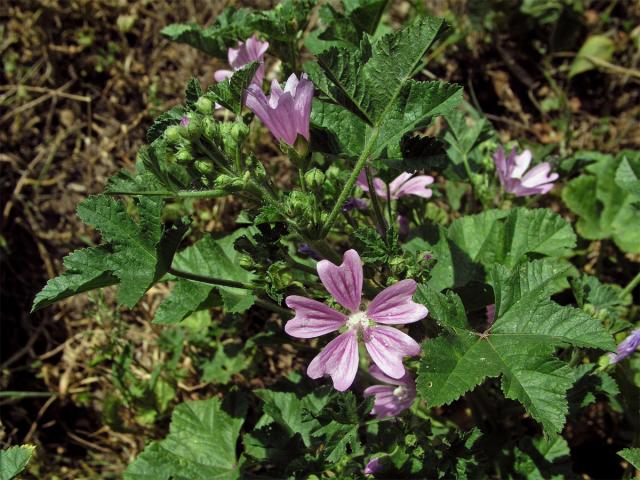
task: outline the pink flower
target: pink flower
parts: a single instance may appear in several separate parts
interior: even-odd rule
[[[293,146],[299,134],[309,141],[309,124],[311,107],[314,91],[313,83],[308,79],[307,75],[303,73],[299,81],[295,73],[289,77],[283,90],[275,79],[272,83],[270,95],[268,99],[259,86],[253,84],[248,87],[247,92],[246,106],[253,111],[268,128],[275,137]]]
[[[393,379],[386,375],[376,366],[372,365],[368,372],[375,378],[389,385],[377,385],[368,387],[364,391],[365,396],[375,395],[373,408],[371,414],[375,415],[379,418],[384,417],[396,416],[410,407],[416,396],[416,386],[412,375],[408,371],[401,379]]]
[[[411,173],[405,172],[394,179],[389,185],[389,196],[393,201],[407,195],[414,195],[426,198],[431,198],[433,191],[426,186],[433,184],[434,180],[432,176],[425,175],[421,175],[413,177]],[[377,177],[373,179],[373,183],[376,194],[383,200],[387,200],[387,187],[384,181]],[[357,184],[362,190],[368,192],[369,189],[364,168],[358,176]]]
[[[353,382],[359,365],[358,338],[362,339],[371,358],[384,374],[395,379],[402,379],[406,372],[402,361],[404,356],[414,356],[420,353],[420,345],[405,333],[387,325],[412,323],[425,317],[428,312],[427,308],[411,300],[418,284],[412,279],[403,280],[383,290],[368,305],[365,311],[360,309],[363,280],[363,269],[359,254],[354,250],[349,250],[344,255],[342,264],[337,266],[327,260],[318,261],[317,268],[320,279],[324,286],[337,302],[350,313],[344,314],[320,302],[300,296],[288,296],[285,303],[295,311],[295,317],[285,325],[285,330],[289,335],[299,338],[313,338],[343,329],[342,333],[332,340],[309,364],[307,374],[314,379],[327,375],[331,376],[335,390],[346,391]]]
[[[537,165],[525,173],[530,165],[532,158],[531,150],[524,150],[521,155],[516,155],[515,147],[506,158],[504,150],[501,146],[494,155],[494,160],[499,176],[500,182],[506,192],[515,194],[517,196],[525,196],[548,193],[553,187],[553,183],[560,177],[557,173],[551,173],[551,167],[549,163],[545,162]]]
[[[372,475],[378,472],[382,469],[381,461],[381,457],[378,457],[371,459],[366,465],[363,471],[364,475]]]
[[[264,55],[269,46],[268,42],[260,41],[255,34],[243,43],[239,41],[236,48],[228,48],[228,60],[233,70],[227,70],[223,69],[219,70],[214,73],[214,78],[217,82],[221,82],[233,75],[233,72],[238,70],[246,65],[255,61],[261,62],[252,82],[261,87],[265,74]]]
[[[625,358],[629,356],[640,347],[640,328],[639,328],[632,331],[630,335],[623,340],[618,346],[615,354],[611,353],[610,356],[611,363],[617,363]]]

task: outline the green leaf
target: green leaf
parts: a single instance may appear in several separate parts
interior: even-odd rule
[[[640,448],[626,448],[616,453],[621,457],[632,465],[638,470],[640,470]]]
[[[215,23],[209,27],[203,28],[195,24],[171,24],[162,29],[161,34],[173,41],[185,43],[206,53],[226,61],[228,48],[234,46],[237,40],[246,40],[253,32],[253,13],[247,9],[230,7],[224,10],[216,19]]]
[[[498,210],[488,210],[480,214],[464,216],[454,221],[447,230],[441,228],[436,232],[427,232],[427,239],[433,248],[437,263],[433,270],[429,285],[437,290],[463,286],[472,281],[484,281],[483,267],[498,263],[511,267],[529,258],[542,255],[557,257],[569,256],[576,244],[576,237],[570,225],[559,215],[548,209],[535,209],[517,208],[510,211]]]
[[[143,197],[138,200],[139,223],[136,223],[127,211],[125,203],[103,195],[90,197],[78,206],[78,213],[83,222],[96,228],[102,235],[103,240],[109,245],[111,252],[103,268],[112,271],[119,281],[118,299],[120,303],[130,307],[134,306],[146,291],[166,273],[170,265],[176,248],[186,230],[186,226],[182,224],[163,230],[161,221],[162,201]]]
[[[239,478],[239,469],[236,454],[236,444],[244,418],[243,412],[226,412],[217,397],[207,400],[181,403],[173,412],[169,434],[161,441],[151,443],[126,470],[124,476],[125,480],[193,480],[234,479]]]
[[[445,296],[425,286],[419,286],[415,301],[428,305],[432,316],[446,329],[444,334],[423,344],[423,353],[418,374],[418,391],[432,407],[450,403],[474,388],[488,377],[502,376],[502,389],[506,397],[519,401],[534,419],[541,423],[548,433],[557,433],[562,429],[567,411],[566,393],[575,379],[569,366],[552,355],[557,347],[569,345],[609,350],[614,348],[613,341],[598,321],[578,309],[560,306],[549,299],[549,295],[557,291],[560,284],[564,283],[570,268],[549,260],[540,260],[520,265],[511,271],[496,264],[490,275],[496,298],[496,321],[487,328],[487,323],[477,331],[469,323],[459,297],[451,292]]]
[[[192,77],[188,82],[186,87],[185,94],[185,106],[189,109],[194,109],[196,103],[199,98],[203,94],[201,86],[199,81],[196,77]]]
[[[579,216],[576,226],[578,231],[585,239],[594,240],[611,238],[621,250],[630,253],[640,253],[640,200],[628,190],[633,184],[633,178],[623,178],[625,170],[623,163],[624,158],[634,172],[640,161],[640,152],[623,151],[616,157],[608,155],[600,155],[585,169],[587,173],[568,182],[562,192],[562,197],[567,206]],[[621,166],[621,175],[617,176]],[[621,187],[619,180],[623,182]]]
[[[218,103],[238,115],[240,115],[243,107],[243,96],[246,89],[250,85],[259,66],[259,62],[253,62],[246,65],[233,73],[231,77],[210,87],[207,91],[206,97]]]
[[[317,87],[329,100],[316,100],[312,113],[312,121],[315,128],[323,132],[325,138],[321,147],[330,152],[357,156],[364,151],[371,153],[371,158],[399,159],[402,155],[401,144],[403,137],[410,132],[426,127],[435,116],[447,114],[460,102],[462,90],[460,86],[437,81],[419,82],[411,79],[427,51],[436,39],[445,29],[444,20],[431,17],[418,19],[406,28],[373,41],[365,35],[358,47],[331,48],[317,55],[320,68],[310,66],[308,72]]]
[[[24,445],[14,446],[4,450],[0,450],[0,480],[10,480],[15,478],[22,472],[23,472],[31,458],[36,448],[34,445],[26,444]]]
[[[226,313],[239,313],[245,311],[253,305],[255,298],[251,292],[245,289],[217,286],[182,278],[178,278],[170,294],[159,307],[153,322],[159,324],[174,324],[179,322],[195,311],[208,307],[218,293],[221,298]],[[254,276],[238,265],[239,253],[233,248],[234,240],[248,232],[241,228],[232,234],[217,240],[209,236],[205,237],[176,255],[172,265],[175,269],[204,276],[250,283]]]
[[[618,186],[635,197],[640,198],[640,155],[635,158],[630,159],[624,156],[616,172],[615,180]]]
[[[161,221],[162,201],[158,199],[142,198],[137,200],[139,219],[138,223],[130,216],[124,203],[107,196],[102,195],[90,197],[78,206],[78,214],[84,222],[96,228],[102,235],[105,245],[76,251],[66,257],[64,263],[67,270],[64,274],[49,281],[45,287],[35,298],[32,310],[37,310],[67,297],[90,290],[120,283],[118,291],[118,301],[122,304],[130,307],[134,306],[150,287],[166,273],[170,265],[175,251],[186,230],[186,225],[180,222],[176,225],[165,229]]]
[[[106,247],[102,246],[77,250],[66,256],[63,260],[65,271],[62,275],[49,280],[43,289],[35,297],[31,311],[33,312],[51,305],[56,302],[84,292],[117,284],[119,280],[109,269],[108,263],[110,252]]]
[[[598,67],[597,60],[608,62],[612,59],[615,48],[614,42],[608,37],[604,35],[593,35],[587,38],[587,39],[578,52],[571,66],[569,73],[569,78],[574,76],[594,69]]]
[[[515,450],[515,459],[514,470],[524,478],[531,480],[563,480],[572,476],[570,449],[565,439],[560,436],[556,436],[552,438],[540,437],[532,440],[528,437],[520,442],[518,446]]]
[[[274,421],[282,426],[290,438],[299,433],[306,447],[310,447],[311,443],[310,435],[312,431],[319,427],[319,422],[306,412],[318,413],[319,406],[313,402],[316,397],[312,394],[302,398],[298,398],[295,393],[289,392],[279,392],[265,389],[261,389],[254,392],[264,402],[263,411],[267,415]]]

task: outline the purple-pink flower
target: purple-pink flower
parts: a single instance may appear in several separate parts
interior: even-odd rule
[[[640,328],[639,328],[632,331],[630,335],[623,340],[617,347],[615,354],[611,353],[610,355],[611,363],[617,363],[625,358],[629,356],[640,347]]]
[[[380,292],[365,308],[361,310],[363,277],[363,269],[359,254],[354,250],[348,250],[344,255],[342,264],[338,266],[327,260],[318,261],[317,268],[320,279],[324,286],[337,302],[350,313],[345,314],[315,300],[300,296],[288,296],[284,302],[295,311],[295,317],[285,325],[285,330],[289,335],[299,338],[313,338],[342,329],[342,333],[332,340],[309,364],[307,373],[313,380],[329,374],[337,391],[346,391],[353,382],[359,365],[358,338],[362,339],[371,358],[384,374],[395,379],[402,379],[406,372],[402,362],[404,357],[419,355],[420,345],[405,333],[388,325],[412,323],[425,317],[429,311],[423,305],[413,302],[412,298],[418,284],[412,279],[402,280]]]
[[[269,46],[269,42],[260,41],[255,34],[244,42],[237,41],[237,48],[228,48],[228,61],[233,70],[228,70],[224,69],[218,70],[214,73],[214,78],[217,82],[221,82],[233,75],[233,73],[248,64],[256,61],[261,62],[252,80],[256,85],[261,86],[264,78],[265,72],[264,55]]]
[[[548,193],[553,187],[553,183],[560,177],[557,173],[551,173],[551,165],[547,162],[542,163],[534,167],[527,172],[532,160],[532,153],[528,150],[524,150],[520,155],[516,155],[516,149],[512,149],[511,153],[506,158],[504,148],[500,147],[494,155],[494,161],[499,175],[500,183],[506,192],[515,194],[517,196],[525,196]]]
[[[382,457],[378,457],[371,459],[365,466],[363,473],[366,475],[372,475],[378,472],[382,469],[381,461]]]
[[[434,180],[433,176],[424,175],[412,176],[412,173],[404,172],[389,183],[389,195],[392,201],[407,195],[414,195],[426,198],[431,198],[433,191],[426,186],[433,184]],[[387,199],[387,187],[384,181],[377,176],[373,181],[375,192],[380,199]],[[358,175],[357,185],[364,191],[368,192],[369,188],[364,169]]]
[[[299,81],[295,73],[289,77],[283,90],[276,80],[271,83],[271,95],[267,98],[260,87],[254,84],[250,85],[247,90],[246,106],[255,113],[277,139],[293,146],[299,134],[309,141],[309,126],[311,107],[314,91],[313,83],[308,79],[307,75],[303,73]]]
[[[398,380],[385,375],[377,366],[373,365],[369,368],[369,372],[372,376],[387,385],[376,385],[368,387],[364,391],[364,396],[369,396],[374,395],[374,405],[371,414],[375,415],[379,418],[385,417],[396,416],[410,407],[416,397],[416,385],[413,376],[408,372]]]

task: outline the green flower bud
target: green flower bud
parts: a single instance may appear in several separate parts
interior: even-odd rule
[[[215,187],[222,190],[225,190],[230,188],[232,184],[235,179],[232,177],[228,175],[224,174],[219,174],[221,175],[218,175],[214,182]]]
[[[214,140],[219,134],[219,127],[218,123],[213,118],[209,117],[205,117],[202,121],[202,131],[206,139],[207,139],[215,143]]]
[[[207,175],[213,173],[214,169],[214,166],[212,162],[208,159],[204,158],[200,158],[195,161],[194,165],[197,171],[203,174]]]
[[[179,143],[181,139],[180,131],[180,127],[176,125],[172,125],[167,128],[164,133],[164,136],[167,142],[172,145],[175,145]]]
[[[191,141],[195,141],[199,139],[202,132],[202,120],[200,116],[192,114],[188,115],[188,124],[181,126],[180,131],[181,135],[186,139]]]
[[[247,136],[249,132],[249,127],[239,120],[233,123],[230,133],[233,138],[237,143],[241,143]]]
[[[306,173],[304,177],[306,184],[313,190],[317,191],[321,189],[324,183],[325,179],[325,175],[320,169],[314,168]]]
[[[213,109],[213,102],[207,98],[203,96],[202,96],[197,100],[196,104],[196,108],[198,112],[204,115],[209,115],[212,113]]]
[[[254,268],[255,264],[255,263],[251,257],[247,255],[240,255],[238,259],[238,265],[242,268],[246,269],[250,269]]]
[[[176,153],[175,158],[176,156],[176,161],[181,164],[188,164],[192,162],[193,160],[193,156],[191,152],[187,149],[181,149]]]

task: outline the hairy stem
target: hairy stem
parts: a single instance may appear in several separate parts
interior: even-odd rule
[[[373,182],[373,178],[369,167],[365,167],[365,172],[371,200],[374,214],[376,221],[378,225],[379,231],[385,243],[387,242],[387,229],[388,227],[381,209],[378,196]]]
[[[183,278],[194,281],[215,285],[249,290],[253,290],[255,286],[245,283],[236,281],[205,276],[189,272],[178,270],[172,267],[168,268],[169,273],[177,277]]]
[[[620,293],[619,298],[624,298],[624,297],[632,292],[634,288],[640,284],[640,273],[638,273],[627,285]]]

